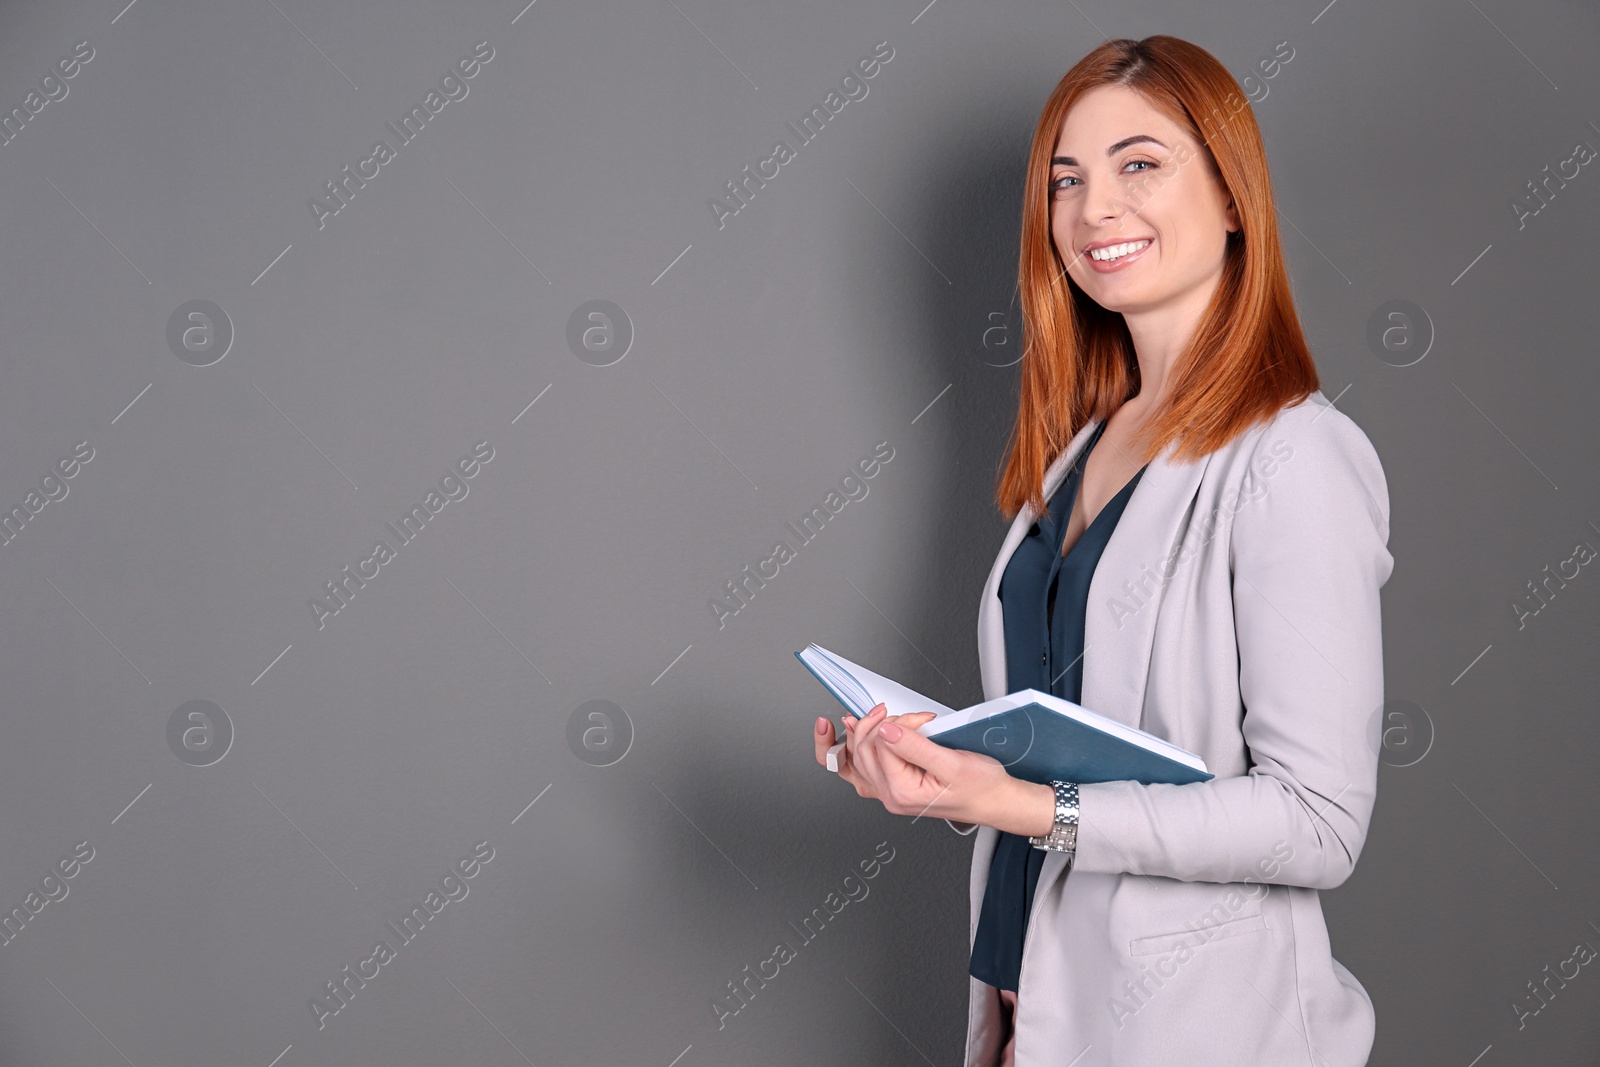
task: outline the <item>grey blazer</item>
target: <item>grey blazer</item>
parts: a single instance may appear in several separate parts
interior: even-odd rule
[[[1170,448],[1150,462],[1099,562],[1089,592],[1082,683],[1082,706],[1160,736],[1203,757],[1214,779],[1185,785],[1114,782],[1082,785],[1076,862],[1050,852],[1039,877],[1022,960],[1015,1045],[1017,1067],[1147,1067],[1158,1064],[1353,1067],[1367,1063],[1375,1032],[1375,1009],[1359,981],[1332,956],[1318,893],[1348,879],[1364,844],[1376,794],[1379,716],[1384,694],[1379,590],[1390,574],[1387,484],[1378,457],[1363,431],[1317,391],[1197,462],[1173,465]],[[1027,508],[1012,523],[984,588],[978,616],[979,658],[985,700],[1007,693],[999,576],[1033,520]],[[1001,1042],[1000,1003],[991,986],[971,979],[966,1067],[994,1067]],[[970,876],[971,940],[975,933],[997,830],[951,822],[961,834],[976,831]],[[1044,490],[1048,499],[1096,425],[1091,421],[1047,469]]]

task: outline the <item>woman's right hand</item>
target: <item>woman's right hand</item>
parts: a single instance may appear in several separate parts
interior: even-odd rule
[[[865,778],[857,773],[855,752],[885,722],[895,722],[907,729],[914,730],[937,716],[931,712],[889,715],[885,704],[879,704],[866,716],[858,720],[852,715],[841,716],[846,746],[838,755],[839,776],[849,782],[862,798],[881,799]],[[814,745],[817,762],[825,767],[828,749],[838,742],[833,724],[825,718],[818,717],[814,727]]]

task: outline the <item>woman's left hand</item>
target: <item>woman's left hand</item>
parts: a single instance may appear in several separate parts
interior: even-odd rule
[[[986,755],[945,748],[917,733],[916,728],[935,717],[930,712],[891,716],[882,704],[862,720],[846,719],[848,755],[862,794],[877,797],[892,814],[935,817],[1007,828],[1018,820],[1031,827],[1037,820],[1038,797],[1024,796],[1024,791],[1037,791],[1038,787],[1010,776],[999,761]]]

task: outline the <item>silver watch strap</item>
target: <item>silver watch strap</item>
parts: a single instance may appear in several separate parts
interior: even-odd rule
[[[1055,812],[1053,824],[1049,833],[1042,837],[1029,837],[1032,846],[1040,849],[1067,853],[1070,860],[1075,854],[1079,814],[1078,787],[1076,783],[1052,782],[1055,792]]]

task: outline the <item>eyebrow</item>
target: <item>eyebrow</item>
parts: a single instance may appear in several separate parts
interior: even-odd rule
[[[1107,148],[1106,153],[1108,157],[1134,144],[1148,142],[1167,148],[1164,143],[1149,135],[1139,134],[1124,139],[1113,144]],[[1078,161],[1072,156],[1056,156],[1051,161],[1051,165],[1078,166]]]

